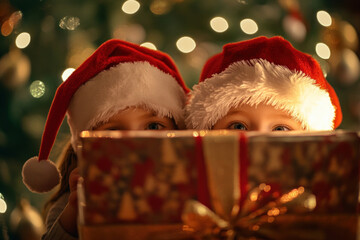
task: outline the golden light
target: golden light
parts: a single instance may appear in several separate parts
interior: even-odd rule
[[[29,33],[25,32],[21,33],[16,37],[15,43],[17,47],[21,49],[26,48],[29,44],[31,40],[31,37]]]
[[[296,198],[299,194],[297,189],[293,189],[289,194],[290,198],[292,199]]]
[[[199,133],[201,137],[204,137],[206,135],[206,131],[202,130],[201,129]]]
[[[66,79],[76,70],[73,68],[68,68],[64,70],[61,76],[62,80],[64,81],[68,80]]]
[[[304,202],[304,207],[310,210],[313,210],[316,206],[317,205],[316,198],[315,196],[311,194]]]
[[[34,81],[30,86],[30,94],[35,98],[39,98],[43,96],[45,92],[45,85],[42,81],[38,80]]]
[[[167,133],[167,137],[175,137],[177,135],[174,133]]]
[[[220,32],[219,33],[223,32],[227,30],[229,26],[228,23],[225,18],[221,17],[214,17],[214,18],[210,20],[210,25],[212,29],[216,32]]]
[[[332,22],[332,19],[329,13],[323,10],[321,10],[317,12],[316,16],[319,23],[323,26],[327,27],[331,26]]]
[[[205,216],[206,215],[208,211],[207,211],[206,207],[205,207],[201,205],[197,206],[196,210],[199,215],[201,216]]]
[[[291,201],[296,198],[301,194],[302,194],[304,190],[303,187],[298,188],[300,189],[293,189],[288,193],[283,195],[280,199],[281,202],[285,203]]]
[[[176,45],[179,50],[184,53],[189,53],[193,51],[195,49],[196,45],[195,41],[190,37],[186,36],[184,36],[177,40]]]
[[[138,1],[134,0],[128,0],[123,3],[122,8],[123,12],[127,14],[133,14],[137,12],[138,11],[140,7],[140,3]]]
[[[263,190],[266,192],[269,192],[271,190],[271,186],[270,185],[266,185]]]
[[[331,55],[331,52],[329,47],[324,43],[317,43],[315,49],[316,53],[320,58],[325,59],[329,59]]]
[[[193,137],[198,137],[199,135],[199,133],[195,131],[193,133]]]
[[[262,190],[267,186],[265,183],[262,183],[259,185],[259,189]]]
[[[256,192],[252,192],[250,195],[250,200],[253,201],[257,201],[258,197],[258,193]]]
[[[5,213],[7,209],[7,205],[2,194],[0,192],[0,213]]]
[[[277,208],[273,208],[269,210],[268,209],[267,215],[270,216],[278,216],[280,214],[280,210]]]
[[[258,27],[257,23],[253,20],[248,18],[249,19],[243,19],[240,23],[240,27],[243,32],[250,35],[254,34],[258,31]]]
[[[145,42],[140,45],[141,46],[146,47],[150,49],[157,50],[156,46],[152,43],[150,42]]]

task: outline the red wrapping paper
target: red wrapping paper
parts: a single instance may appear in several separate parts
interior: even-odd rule
[[[185,204],[189,200],[193,199],[201,203],[220,218],[228,222],[236,239],[285,239],[295,235],[302,239],[335,239],[336,234],[330,234],[338,222],[338,230],[347,232],[347,239],[356,239],[357,213],[359,181],[359,138],[356,133],[338,131],[332,132],[264,134],[224,131],[174,131],[161,133],[137,132],[83,132],[78,153],[80,158],[79,165],[83,181],[80,187],[80,225],[85,226],[140,224],[152,225],[181,224]],[[289,199],[285,204],[282,199]],[[334,220],[327,222],[327,217]],[[306,238],[312,235],[317,237]]]

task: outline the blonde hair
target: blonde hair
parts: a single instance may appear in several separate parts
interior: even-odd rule
[[[69,192],[70,192],[69,183],[69,178],[71,171],[77,167],[77,158],[76,154],[71,145],[70,141],[68,141],[68,142],[64,147],[58,159],[58,167],[62,177],[61,180],[60,184],[57,191],[45,202],[43,210],[43,216],[45,219],[50,208],[64,193]]]

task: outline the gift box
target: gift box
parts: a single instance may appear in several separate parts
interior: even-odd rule
[[[81,142],[78,149],[80,173],[82,177],[78,187],[80,239],[96,239],[100,236],[107,239],[208,239],[357,239],[357,216],[359,181],[359,138],[356,133],[339,131],[314,133],[294,132],[261,134],[257,133],[232,131],[143,131],[133,132],[111,131],[86,131],[81,134]]]

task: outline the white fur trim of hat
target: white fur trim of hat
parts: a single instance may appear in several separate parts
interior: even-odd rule
[[[140,62],[128,62],[122,63],[101,72],[78,89],[72,99],[67,112],[68,123],[70,127],[72,137],[71,141],[74,148],[75,149],[77,139],[81,131],[91,129],[99,124],[107,121],[108,119],[119,111],[132,106],[141,106],[150,109],[160,116],[173,118],[177,124],[180,124],[184,117],[183,110],[185,103],[185,95],[183,90],[170,74],[166,73],[144,61]]]
[[[301,123],[303,128],[309,130],[332,130],[335,116],[335,109],[331,102],[328,92],[317,86],[315,80],[307,76],[302,71],[293,71],[284,66],[277,65],[269,62],[263,59],[255,59],[247,61],[242,61],[234,62],[221,73],[212,75],[211,77],[193,87],[193,89],[190,93],[190,98],[186,108],[186,116],[185,123],[187,128],[198,129],[211,129],[214,125],[218,121],[224,117],[232,107],[236,107],[242,104],[248,104],[252,106],[262,103],[273,106],[277,109],[283,110],[295,119]]]

